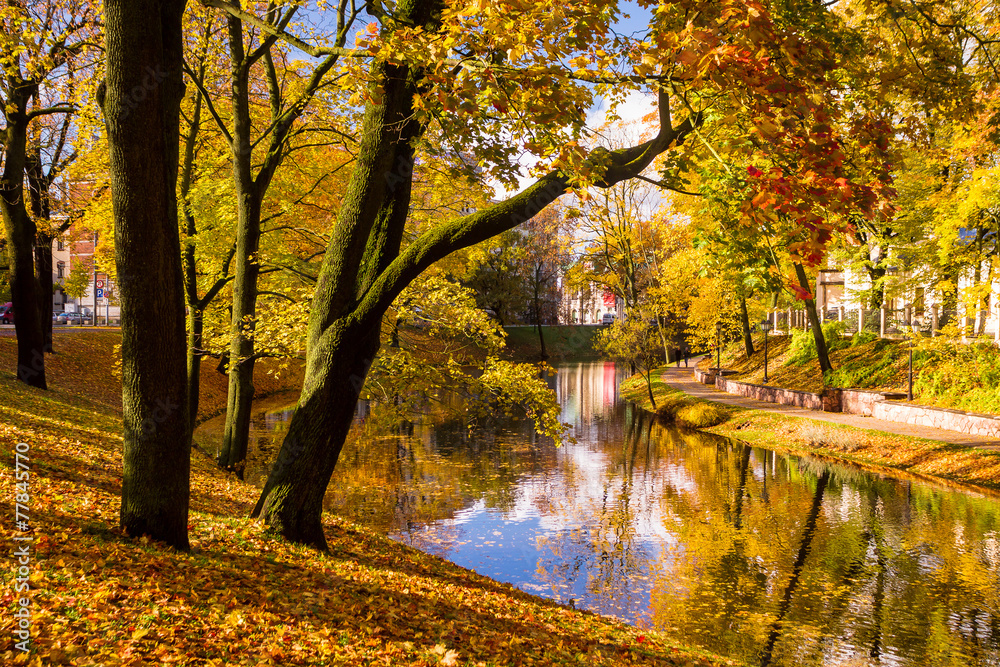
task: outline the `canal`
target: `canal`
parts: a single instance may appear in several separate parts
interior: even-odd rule
[[[561,364],[551,381],[575,441],[559,447],[533,433],[528,422],[509,421],[471,432],[461,420],[436,418],[432,410],[398,435],[379,435],[360,412],[356,431],[346,445],[327,496],[328,510],[379,530],[395,539],[533,593],[668,633],[681,641],[757,665],[1000,665],[1000,538],[1000,502],[979,494],[875,475],[852,467],[781,454],[710,434],[676,429],[621,401],[617,387],[624,375],[612,363]],[[271,458],[275,455],[295,397],[279,396],[260,404],[247,480],[261,485]],[[200,427],[194,438],[205,448],[217,446],[222,423],[213,419]]]

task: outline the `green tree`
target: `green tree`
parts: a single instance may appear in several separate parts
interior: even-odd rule
[[[655,328],[639,315],[639,311],[634,311],[624,320],[618,320],[598,333],[594,341],[594,347],[614,360],[628,363],[630,367],[642,374],[645,379],[649,398],[654,411],[656,410],[656,403],[652,389],[651,372],[665,361],[662,355],[662,347]]]

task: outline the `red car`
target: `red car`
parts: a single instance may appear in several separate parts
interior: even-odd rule
[[[13,305],[10,301],[0,306],[0,322],[7,324],[14,322],[14,316]]]

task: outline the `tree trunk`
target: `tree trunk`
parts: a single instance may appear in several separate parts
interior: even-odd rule
[[[122,312],[123,466],[121,525],[131,535],[146,535],[184,550],[188,548],[187,531],[191,435],[188,407],[184,299],[179,240],[176,182],[177,178],[180,104],[183,94],[182,69],[182,18],[185,0],[107,0],[106,7],[107,78],[98,95],[107,124],[119,292]]]
[[[950,260],[943,269],[943,282],[947,284],[948,288],[941,290],[942,302],[942,307],[939,319],[939,328],[942,328],[957,321],[958,300],[959,292],[958,288],[959,278],[959,266]]]
[[[43,390],[47,388],[44,364],[45,341],[38,307],[39,303],[34,265],[34,252],[37,230],[25,204],[24,176],[27,157],[27,130],[29,122],[27,107],[30,92],[24,88],[17,87],[8,90],[9,98],[7,102],[3,172],[0,176],[0,205],[7,242],[11,290],[17,346],[16,379]]]
[[[825,380],[825,374],[833,370],[828,350],[815,304],[815,299],[804,299],[807,314],[811,327],[817,350],[817,354],[821,370]],[[794,265],[799,284],[802,289],[811,294],[808,278],[802,265],[796,261]]]
[[[203,324],[203,310],[189,306],[186,359],[189,405],[189,418],[192,428],[196,424],[200,400],[200,373],[202,354]]]
[[[657,407],[651,385],[651,373],[650,369],[646,369],[643,373],[646,381],[647,386],[648,396],[650,400],[653,412],[657,412]]]
[[[884,278],[886,274],[886,269],[878,265],[874,262],[869,262],[865,266],[872,284],[872,288],[869,294],[869,302],[866,309],[870,312],[875,312],[882,308],[884,301]]]
[[[548,356],[542,329],[540,296],[539,291],[540,291],[537,268],[534,284],[533,298],[534,322],[537,330],[540,346],[540,361],[547,361]]]
[[[38,233],[35,248],[35,269],[38,291],[39,305],[39,317],[44,343],[44,352],[53,353],[52,323],[54,286],[53,277],[52,248],[53,236],[48,233]]]
[[[229,376],[226,418],[222,449],[217,460],[220,466],[233,469],[242,477],[242,468],[247,455],[254,388],[253,377],[255,363],[253,334],[256,326],[256,307],[258,292],[259,263],[258,257],[261,234],[261,197],[252,175],[252,152],[249,95],[249,66],[243,46],[243,24],[239,19],[229,17],[228,24],[232,71],[231,76],[233,99],[233,175],[238,214],[232,309]]]
[[[346,324],[336,325],[330,336],[325,336],[318,352],[310,357],[301,395],[281,448],[252,516],[264,518],[269,526],[291,540],[325,549],[326,545],[321,518],[326,489],[353,420],[356,403],[369,368],[379,348],[379,330],[354,331]],[[332,359],[334,367],[325,367],[321,359]]]
[[[754,355],[754,348],[752,340],[752,331],[749,319],[747,306],[745,297],[740,296],[740,317],[744,342],[745,352],[748,359]]]

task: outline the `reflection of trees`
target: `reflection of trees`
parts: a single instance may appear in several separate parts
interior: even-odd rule
[[[626,616],[640,612],[648,595],[644,583],[649,580],[657,549],[641,539],[640,530],[649,520],[649,482],[655,478],[649,470],[661,458],[652,435],[654,426],[652,417],[641,412],[625,417],[623,435],[602,448],[608,455],[607,465],[602,476],[599,493],[584,506],[578,506],[569,522],[590,524],[581,529],[563,531],[544,539],[546,555],[538,560],[537,577],[546,582],[552,591],[565,595],[565,590],[586,598],[586,605],[605,613]]]
[[[698,435],[684,435],[677,441],[686,472],[664,491],[666,524],[677,532],[679,545],[663,558],[663,574],[657,581],[652,600],[654,625],[688,640],[747,661],[789,665],[839,664],[850,656],[877,664],[994,664],[1000,656],[997,629],[1000,540],[995,533],[999,514],[996,502],[877,477],[835,466],[805,465],[794,458],[754,449],[748,457],[742,445],[699,440]]]
[[[506,513],[526,508],[541,517],[549,539],[540,545],[537,577],[559,598],[577,597],[580,604],[605,613],[642,615],[648,588],[653,624],[686,640],[753,663],[762,658],[778,618],[780,631],[772,646],[772,665],[832,665],[850,661],[874,664],[997,664],[1000,660],[1000,524],[1000,512],[995,500],[877,477],[837,466],[819,465],[714,436],[665,428],[625,405],[605,406],[604,366],[596,363],[556,377],[560,392],[584,388],[589,397],[577,404],[580,443],[557,449],[523,425],[508,422],[504,430],[470,432],[458,421],[414,428],[414,437],[383,437],[359,432],[347,447],[328,499],[336,512],[390,531],[450,517],[477,501]],[[826,476],[805,560],[795,569],[817,501],[817,483]],[[462,529],[436,532],[437,541],[457,540]]]
[[[818,479],[814,493],[813,501],[806,519],[796,558],[793,564],[791,575],[780,600],[777,616],[771,626],[767,641],[762,653],[760,664],[764,667],[770,665],[775,644],[780,635],[796,589],[817,528],[817,521],[822,504],[824,493],[830,477],[830,470],[825,470]]]

